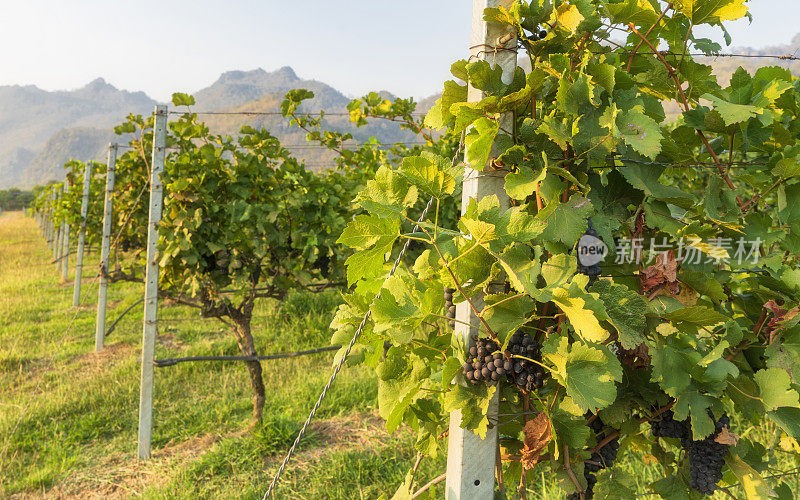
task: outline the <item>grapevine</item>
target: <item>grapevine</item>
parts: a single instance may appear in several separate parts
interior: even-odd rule
[[[335,340],[351,333],[380,289],[359,345],[362,361],[379,369],[379,409],[390,431],[405,423],[417,432],[417,449],[432,456],[439,452],[449,413],[458,410],[461,425],[482,437],[496,427],[501,437],[503,487],[510,491],[547,473],[569,494],[585,499],[599,491],[631,490],[612,473],[596,474],[620,456],[642,448],[642,440],[676,439],[683,452],[656,454],[665,479],[649,484],[650,491],[668,498],[678,491],[708,494],[737,478],[766,486],[760,474],[773,459],[771,450],[755,453],[752,438],[735,438],[735,422],[749,420],[775,426],[792,439],[800,439],[800,396],[797,385],[800,325],[800,212],[793,201],[800,198],[798,81],[785,69],[769,66],[750,73],[740,68],[726,84],[691,54],[720,52],[721,46],[700,36],[698,29],[717,28],[749,14],[745,0],[710,0],[668,3],[621,0],[535,0],[485,10],[483,19],[516,34],[518,55],[528,64],[505,73],[492,63],[492,47],[479,47],[479,57],[455,62],[441,97],[425,118],[424,125],[451,134],[465,134],[465,162],[457,169],[434,150],[413,154],[377,166],[355,201],[363,213],[346,227],[339,241],[355,253],[346,261],[348,283],[353,286],[333,322]],[[505,193],[466,200],[455,217],[444,212],[458,205],[465,167],[502,181]],[[389,281],[381,282],[395,241],[423,242],[419,256]],[[416,233],[409,232],[421,199],[433,196],[437,204]],[[582,259],[579,240],[589,240],[595,261]],[[680,106],[680,117],[667,121],[667,102]],[[519,419],[498,418],[489,410],[497,397],[500,415],[520,415]]]

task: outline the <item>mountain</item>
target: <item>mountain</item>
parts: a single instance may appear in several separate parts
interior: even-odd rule
[[[271,94],[284,94],[290,90],[298,88],[303,88],[313,91],[315,95],[314,106],[323,109],[330,107],[342,107],[351,101],[342,94],[325,83],[314,80],[304,80],[298,77],[292,68],[286,66],[272,72],[268,72],[260,68],[252,71],[230,71],[222,74],[219,79],[210,86],[195,93],[196,110],[222,110],[236,107]]]
[[[76,127],[91,127],[97,129],[110,129],[129,113],[150,113],[157,103],[142,92],[131,92],[120,90],[99,78],[81,88],[70,91],[46,91],[34,86],[0,86],[0,175],[0,189],[16,185],[25,187],[61,176],[59,164],[45,167],[50,173],[43,176],[31,176],[26,170],[30,163],[47,143],[62,129]]]
[[[0,86],[0,189],[13,186],[27,187],[63,177],[62,165],[69,158],[102,161],[105,157],[105,145],[112,136],[111,126],[120,123],[128,113],[149,114],[157,103],[144,93],[119,90],[100,78],[77,90],[49,92],[33,86]],[[315,99],[305,102],[303,110],[309,112],[322,111],[344,113],[350,98],[322,81],[302,79],[289,66],[269,72],[259,68],[251,71],[231,71],[224,73],[210,86],[194,93],[196,102],[192,111],[211,111],[276,113],[285,94],[290,89],[303,88],[314,91]],[[281,116],[201,115],[213,132],[235,135],[245,125],[267,128],[311,168],[322,168],[333,165],[334,152],[306,143],[304,131],[289,126]],[[325,126],[351,133],[358,143],[376,135],[384,143],[419,141],[416,136],[399,128],[397,124],[374,120],[368,126],[357,128],[350,123],[347,116],[328,115]],[[721,84],[726,85],[736,67],[742,66],[751,72],[762,66],[775,65],[788,68],[796,75],[800,75],[800,62],[787,59],[710,57],[697,59],[712,66]],[[800,34],[787,45],[761,48],[732,48],[724,51],[753,56],[795,54],[800,44]],[[434,94],[418,103],[417,111],[426,112],[438,98]],[[678,115],[678,110],[670,107],[668,112],[670,119]],[[394,98],[389,92],[381,91],[383,97]],[[530,67],[521,59],[520,65]]]
[[[35,157],[31,160],[22,173],[24,177],[20,182],[25,181],[35,184],[44,184],[49,180],[57,178],[54,174],[63,174],[62,166],[71,159],[106,161],[109,142],[117,140],[115,135],[111,129],[102,129],[90,127],[73,127],[62,129],[55,133],[47,142]]]
[[[133,93],[119,90],[99,79],[76,91],[47,92],[32,86],[0,87],[0,189],[14,186],[26,188],[63,177],[62,165],[71,158],[101,161],[105,159],[107,142],[120,139],[112,133],[112,126],[120,123],[128,113],[149,114],[157,103],[141,92]],[[302,79],[288,66],[269,72],[262,69],[224,72],[212,85],[195,93],[194,111],[261,112],[278,113],[285,93],[292,89],[303,88],[313,91],[316,97],[304,103],[302,111],[344,113],[351,99],[324,82]],[[267,128],[313,169],[331,166],[334,153],[306,142],[304,130],[288,126],[287,120],[280,116],[201,115],[213,132],[236,135],[244,124]],[[360,128],[354,127],[346,116],[328,116],[325,127],[352,133],[355,141],[360,142],[375,136],[385,142],[418,141],[414,134],[401,130],[397,124],[379,121]],[[424,112],[432,106],[437,97],[433,96],[424,101],[419,110]],[[381,96],[392,99],[396,97],[383,90]]]
[[[397,124],[380,120],[373,120],[366,126],[356,127],[350,122],[349,117],[339,115],[347,112],[346,106],[352,100],[323,82],[299,79],[291,68],[285,67],[273,72],[266,72],[261,69],[246,72],[238,71],[225,73],[210,87],[195,94],[196,103],[192,110],[217,110],[233,113],[278,113],[286,91],[297,88],[303,88],[314,92],[314,98],[304,102],[300,111],[314,113],[324,109],[329,114],[324,121],[324,128],[352,134],[353,142],[361,143],[375,136],[384,143],[407,142],[420,142],[420,138],[411,132],[402,130]],[[213,133],[236,135],[244,125],[267,129],[311,169],[320,169],[333,166],[333,160],[336,154],[326,148],[309,143],[305,140],[306,132],[297,127],[290,127],[287,120],[278,114],[260,116],[228,114],[200,116]],[[427,112],[439,96],[431,96],[418,104],[417,112]],[[387,91],[379,91],[382,98],[393,99],[397,97]],[[246,102],[245,98],[260,93],[261,97]],[[233,104],[223,108],[222,104]]]
[[[4,185],[6,187],[26,184],[22,174],[24,170],[29,164],[36,154],[34,151],[24,148],[19,147],[13,149],[0,157],[0,190]]]

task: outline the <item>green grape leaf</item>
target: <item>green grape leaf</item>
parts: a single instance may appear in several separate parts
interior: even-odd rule
[[[606,6],[614,24],[624,24],[633,23],[640,26],[652,26],[659,17],[659,13],[655,10],[650,2],[646,0],[623,0],[621,1],[609,2]]]
[[[503,71],[500,65],[492,65],[487,61],[479,60],[468,63],[466,67],[468,74],[469,82],[473,87],[482,91],[490,95],[501,95],[508,86],[502,80]]]
[[[731,103],[719,97],[709,94],[705,94],[701,97],[712,102],[714,110],[716,110],[724,120],[726,126],[730,126],[734,124],[744,122],[760,114],[763,109],[757,106]]]
[[[578,115],[579,111],[585,106],[591,103],[592,98],[594,94],[594,86],[589,76],[585,74],[580,74],[573,83],[567,78],[560,79],[556,99],[557,108],[567,114]]]
[[[547,115],[543,119],[536,131],[547,136],[563,150],[567,150],[568,144],[572,141],[571,126],[567,120],[557,118],[551,115]]]
[[[410,156],[403,159],[401,166],[401,172],[410,182],[429,195],[440,199],[445,196],[453,194],[455,187],[456,180],[448,171],[451,163],[443,157],[426,152],[420,156]]]
[[[444,82],[444,90],[441,97],[436,101],[434,105],[428,112],[424,119],[424,124],[428,127],[437,130],[441,129],[452,122],[455,117],[451,111],[452,104],[463,102],[467,100],[467,86],[459,84],[451,80]]]
[[[594,209],[590,201],[576,193],[566,203],[552,202],[537,214],[535,218],[547,224],[540,237],[547,241],[559,241],[570,247],[574,246],[588,228],[587,218],[593,215]]]
[[[565,254],[557,254],[552,256],[542,264],[542,275],[548,287],[558,287],[565,286],[573,276],[577,269],[577,259],[573,256]]]
[[[714,421],[708,416],[708,410],[713,403],[714,399],[707,395],[703,394],[696,390],[687,390],[677,396],[676,403],[674,407],[675,418],[678,420],[684,420],[691,414],[691,423],[693,439],[697,440],[701,440],[712,434],[715,430],[715,426]]]
[[[641,190],[647,195],[657,199],[666,201],[684,208],[691,207],[695,202],[690,195],[684,192],[677,187],[665,185],[658,181],[665,168],[657,165],[642,165],[629,163],[619,170],[627,181],[634,187]]]
[[[520,327],[528,321],[528,317],[533,313],[535,304],[531,298],[525,295],[486,295],[485,300],[486,306],[481,313],[481,317],[487,322],[492,330],[498,334],[498,340],[504,345],[512,334]]]
[[[690,306],[662,314],[662,317],[670,321],[676,321],[705,326],[709,326],[729,321],[730,318],[712,309],[702,306]]]
[[[539,183],[545,178],[547,172],[545,166],[535,170],[526,165],[520,165],[518,171],[506,175],[505,182],[505,188],[510,197],[517,200],[524,200],[535,192]]]
[[[492,148],[499,131],[499,124],[495,121],[482,116],[474,122],[474,126],[465,136],[466,160],[470,167],[481,172],[486,165],[491,154]]]
[[[772,173],[784,179],[788,179],[800,176],[800,158],[783,158],[778,161],[776,165],[772,170]]]
[[[755,373],[754,379],[759,388],[761,399],[767,410],[774,410],[780,407],[791,407],[800,408],[800,396],[796,390],[792,388],[789,375],[786,371],[779,368],[766,368]]]
[[[543,252],[542,247],[534,247],[532,256],[530,247],[520,245],[507,248],[501,255],[493,254],[497,259],[506,273],[513,288],[519,292],[527,293],[531,297],[538,300],[543,292],[535,286],[541,273],[541,264],[539,260]]]
[[[665,345],[651,350],[653,371],[652,372],[652,380],[659,383],[666,393],[674,397],[683,392],[691,383],[690,371],[694,367],[701,357],[699,353],[679,350],[669,345]]]
[[[353,254],[345,260],[345,264],[347,268],[347,279],[349,286],[362,279],[369,279],[379,276],[383,271],[383,265],[387,254],[391,251],[395,238],[385,238],[378,241],[374,247]]]
[[[400,221],[381,218],[376,216],[364,215],[357,215],[354,220],[347,225],[337,241],[337,243],[346,245],[351,248],[362,250],[367,248],[386,238],[395,238],[399,236],[400,226]]]
[[[634,109],[628,111],[624,111],[617,116],[616,123],[618,137],[622,139],[636,151],[649,158],[654,159],[661,151],[661,143],[663,136],[659,125],[651,118],[638,110]]]
[[[622,368],[617,358],[605,348],[594,347],[579,341],[569,344],[566,338],[562,338],[558,348],[557,352],[544,354],[547,360],[555,366],[553,373],[554,378],[565,387],[567,393],[582,410],[595,412],[610,405],[617,398],[617,390],[615,382],[622,380]]]
[[[766,415],[780,427],[783,431],[796,440],[800,440],[800,409],[792,407],[780,407],[775,410],[766,413]]]
[[[590,291],[598,294],[604,304],[611,323],[617,329],[620,342],[625,349],[633,349],[644,342],[644,333],[647,328],[647,323],[645,314],[648,309],[648,304],[644,297],[623,285],[618,285],[606,280],[599,280],[591,286]]]
[[[568,288],[562,287],[557,288],[552,291],[552,300],[566,315],[571,324],[575,329],[577,334],[587,342],[601,342],[607,339],[609,334],[600,324],[600,320],[607,320],[608,316],[604,305],[598,298],[597,294],[583,291],[588,282],[588,276],[578,275],[573,280]]]
[[[586,446],[589,441],[591,431],[582,415],[578,417],[560,408],[555,408],[550,414],[551,420],[556,438],[561,445],[566,445],[572,449],[580,449]]]

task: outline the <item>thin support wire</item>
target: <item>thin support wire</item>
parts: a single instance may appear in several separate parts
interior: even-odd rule
[[[158,360],[154,360],[154,366],[159,368],[173,366],[179,363],[188,362],[228,361],[257,361],[283,359],[290,358],[339,350],[343,346],[339,345],[334,345],[296,352],[282,353],[258,356],[198,356],[174,358],[169,358]]]
[[[168,112],[169,115],[183,115],[187,114],[206,115],[224,115],[226,116],[231,115],[254,116],[284,116],[282,112],[269,112],[241,111],[237,112],[229,111],[173,111]],[[324,113],[325,116],[351,116],[351,113],[347,112],[328,112],[321,110],[316,112],[312,112],[311,114]],[[426,113],[410,113],[411,116],[424,116]]]

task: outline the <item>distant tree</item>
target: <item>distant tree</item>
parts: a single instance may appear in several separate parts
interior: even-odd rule
[[[0,190],[0,210],[5,211],[16,211],[25,209],[35,200],[35,194],[31,191],[23,191],[16,188],[12,188],[7,190]]]

